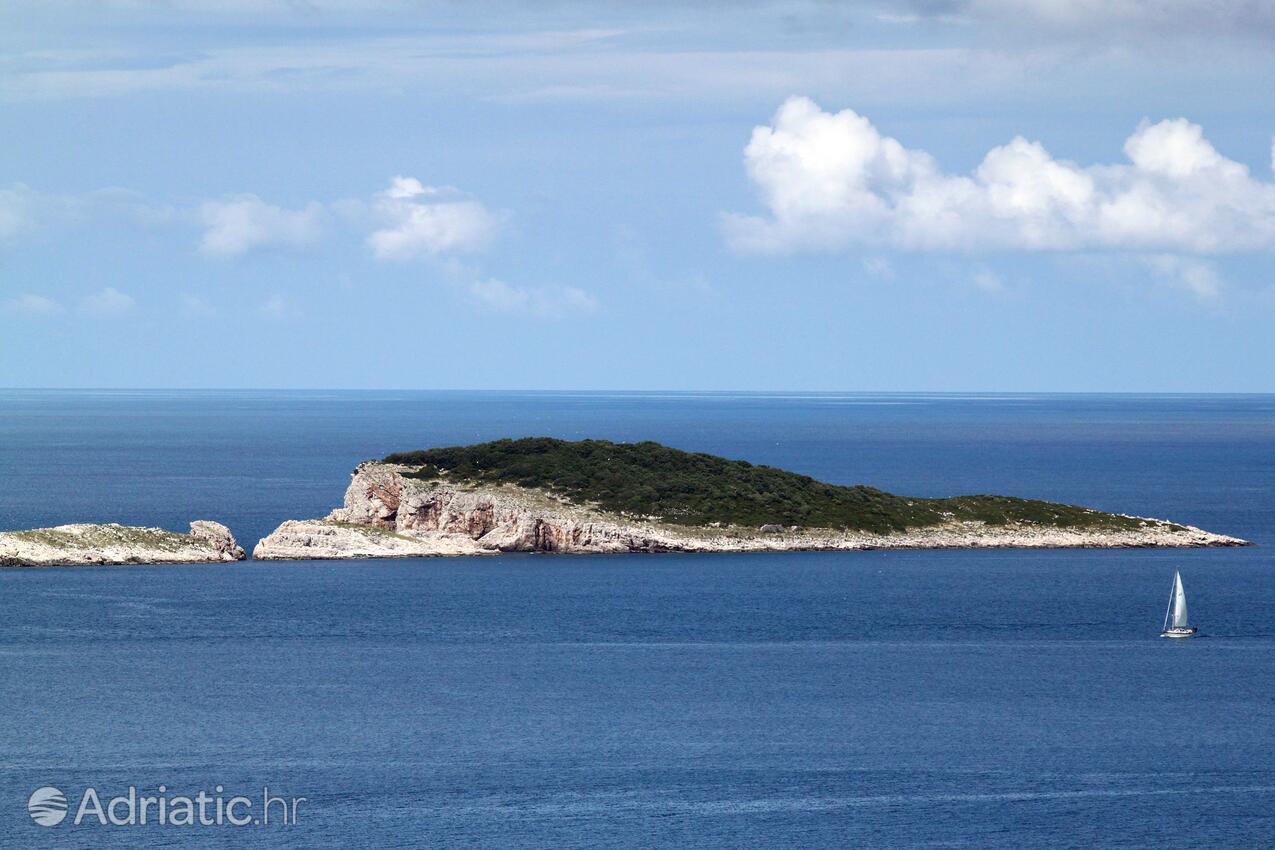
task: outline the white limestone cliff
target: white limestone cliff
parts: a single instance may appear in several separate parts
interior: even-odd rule
[[[546,492],[509,485],[477,485],[421,480],[403,475],[411,468],[369,461],[356,468],[342,506],[323,519],[287,521],[256,545],[252,557],[265,560],[304,559],[348,559],[489,554],[505,552],[609,553],[636,552],[718,552],[900,548],[1188,547],[1246,545],[1244,540],[1148,518],[1134,529],[1074,529],[1027,525],[994,525],[962,521],[889,534],[822,529],[724,528],[682,526],[634,519],[571,503]]]

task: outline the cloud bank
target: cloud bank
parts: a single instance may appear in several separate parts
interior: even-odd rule
[[[1264,0],[907,0],[900,4],[889,4],[889,8],[904,10],[909,18],[950,20],[998,25],[1021,30],[1031,30],[1033,34],[1092,35],[1135,39],[1153,32],[1191,40],[1212,34],[1266,39],[1275,34],[1275,6]]]
[[[1201,127],[1181,118],[1140,125],[1123,145],[1128,163],[1082,166],[1055,158],[1039,143],[1019,137],[989,151],[971,175],[944,173],[933,156],[880,133],[868,119],[849,109],[830,114],[806,97],[791,97],[780,107],[771,125],[756,127],[744,153],[746,170],[766,210],[765,216],[726,214],[723,225],[728,242],[739,251],[761,253],[833,250],[860,244],[912,250],[982,251],[987,250],[1062,251],[1116,249],[1129,251],[1210,254],[1275,249],[1275,183],[1254,178],[1246,166],[1222,156],[1205,138]]]

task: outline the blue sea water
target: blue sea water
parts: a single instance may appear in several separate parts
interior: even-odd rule
[[[0,571],[0,847],[1129,847],[1266,847],[1275,839],[1275,397],[241,392],[0,392],[0,397],[0,529],[105,520],[183,528],[194,517],[225,521],[248,548],[282,519],[320,515],[338,503],[354,463],[395,450],[530,434],[658,441],[916,495],[1000,492],[1170,518],[1255,540],[1257,548],[1177,551],[973,551],[499,558],[210,566],[16,569]],[[105,799],[127,791],[237,794],[306,797],[290,826],[40,825],[27,816],[28,795],[47,784],[64,790],[73,811],[89,786]],[[1201,638],[1172,644],[1157,637],[1173,569],[1181,568]]]

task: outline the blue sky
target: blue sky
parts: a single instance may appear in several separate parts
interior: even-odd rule
[[[0,9],[0,385],[20,387],[252,387],[1037,391],[1275,391],[1272,146],[1275,15],[1261,4],[1207,0],[926,0],[922,2],[544,3],[255,2],[22,2]]]

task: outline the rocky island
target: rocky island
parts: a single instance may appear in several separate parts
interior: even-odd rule
[[[157,528],[124,526],[117,524],[73,524],[29,530],[0,532],[0,566],[106,565],[219,563],[243,560],[246,555],[226,526],[205,520],[191,522],[189,533],[179,533]]]
[[[488,554],[506,552],[613,553],[636,552],[719,552],[904,548],[1049,547],[1187,547],[1247,545],[1246,541],[1169,521],[1100,512],[1088,508],[1013,497],[983,495],[946,498],[908,498],[865,486],[837,486],[789,471],[704,454],[681,451],[650,442],[627,444],[595,440],[571,442],[547,438],[530,438],[395,454],[356,467],[341,506],[322,519],[288,520],[255,546],[256,559],[345,559]]]

